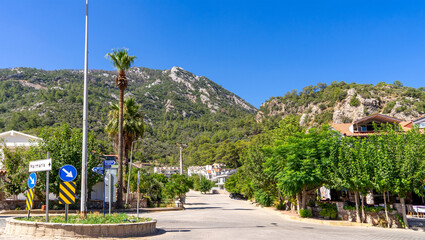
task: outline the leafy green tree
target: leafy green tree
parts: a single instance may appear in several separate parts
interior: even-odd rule
[[[373,169],[370,159],[373,153],[373,145],[368,141],[363,141],[359,138],[333,138],[330,157],[329,166],[332,170],[328,176],[330,180],[329,180],[328,184],[337,189],[346,189],[355,192],[356,214],[356,221],[361,222],[359,207],[359,193],[365,196],[369,190],[373,187],[372,179]],[[362,198],[362,215],[364,218],[364,196]]]
[[[183,204],[184,202],[185,195],[192,187],[193,189],[193,183],[189,178],[184,175],[176,174],[175,174],[170,177],[168,182],[165,186],[165,193],[168,197],[172,199],[176,197],[178,197],[181,203]]]
[[[12,152],[5,147],[5,158],[4,162],[6,168],[10,174],[6,179],[4,186],[5,191],[9,194],[15,194],[22,193],[27,187],[26,181],[28,177],[28,165],[30,161],[45,159],[48,151],[52,160],[52,173],[58,173],[60,168],[64,165],[73,165],[77,170],[77,176],[75,180],[76,184],[76,194],[80,196],[81,182],[81,173],[79,172],[81,168],[82,140],[82,130],[76,128],[72,129],[66,124],[60,127],[44,128],[39,135],[43,140],[36,146],[31,147],[27,152],[22,149]],[[102,163],[101,153],[103,148],[102,143],[95,138],[93,132],[88,132],[88,150],[91,154],[88,155],[88,170]],[[36,174],[38,178],[35,188],[35,192],[40,199],[44,198],[43,194],[46,188],[46,172],[40,172]],[[59,196],[59,185],[61,181],[58,174],[50,174],[49,185],[49,191]],[[87,180],[88,192],[91,192],[93,186],[101,180],[100,176],[89,170]]]
[[[122,180],[123,176],[122,172],[123,158],[123,117],[124,91],[128,85],[128,80],[126,77],[125,71],[129,69],[133,63],[136,56],[128,56],[128,49],[114,49],[112,53],[109,53],[105,56],[110,59],[113,65],[117,70],[119,74],[115,81],[116,85],[119,89],[119,103],[118,126],[118,169],[117,192],[117,207],[120,208],[122,207],[123,193],[123,184]]]
[[[424,136],[416,129],[411,130],[404,134],[399,131],[399,126],[386,126],[385,131],[380,134],[381,141],[385,143],[385,148],[381,149],[384,153],[387,160],[387,173],[391,178],[389,181],[391,185],[389,188],[394,194],[398,194],[400,198],[400,202],[402,206],[402,213],[406,229],[409,228],[406,214],[405,201],[407,193],[412,192],[422,195],[424,190],[425,168],[425,164],[423,160],[425,156]]]
[[[4,143],[3,150],[3,158],[2,165],[3,163],[3,168],[7,170],[7,175],[4,179],[0,177],[0,190],[4,192],[8,195],[17,195],[24,192],[28,188],[26,182],[28,178],[28,166],[29,160],[27,151],[21,148],[17,148],[13,153]]]
[[[215,183],[209,180],[204,177],[201,177],[198,183],[198,185],[197,187],[201,193],[205,193],[210,191],[212,188],[213,186],[214,188]]]
[[[325,180],[322,172],[329,156],[329,145],[328,140],[330,133],[327,127],[320,129],[311,129],[306,133],[301,132],[287,138],[283,145],[278,146],[273,149],[275,153],[274,157],[284,158],[285,162],[281,172],[276,175],[277,183],[283,194],[287,196],[291,196],[296,195],[297,199],[298,209],[306,209],[306,203],[307,191],[314,190],[322,185]]]

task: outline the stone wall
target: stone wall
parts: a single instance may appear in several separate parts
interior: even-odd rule
[[[374,226],[379,226],[381,225],[386,226],[385,216],[385,212],[383,211],[379,211],[381,212],[365,212],[366,218],[366,223],[370,224]],[[356,214],[355,210],[343,210],[342,212],[338,212],[339,217],[343,220],[354,222],[356,221]],[[397,215],[397,211],[388,212],[390,225],[393,228],[401,228],[402,226],[398,219]],[[360,213],[361,215],[361,211],[360,209]]]
[[[6,222],[6,234],[21,236],[26,236],[37,239],[44,237],[50,237],[54,238],[58,236],[65,237],[94,237],[92,238],[101,237],[136,237],[156,233],[156,220],[148,222],[138,223],[112,224],[72,224],[50,223],[34,222],[20,221],[10,217]]]

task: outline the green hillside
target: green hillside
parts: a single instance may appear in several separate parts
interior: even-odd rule
[[[129,86],[125,93],[127,97],[133,97],[140,106],[145,116],[145,143],[143,147],[143,157],[149,160],[158,160],[165,163],[169,162],[175,163],[178,152],[177,143],[188,144],[201,134],[212,135],[216,132],[235,132],[234,136],[225,135],[213,138],[219,141],[226,139],[237,140],[251,134],[248,129],[239,124],[242,118],[251,123],[255,123],[254,116],[257,110],[242,99],[205,77],[200,77],[175,66],[170,70],[158,70],[134,67],[130,69],[127,75],[129,79]],[[0,131],[15,130],[22,131],[36,135],[43,127],[60,125],[66,123],[78,128],[82,127],[83,89],[83,72],[79,70],[62,70],[48,71],[28,68],[0,69]],[[89,129],[95,132],[99,138],[107,140],[104,129],[108,119],[108,112],[111,108],[111,104],[117,102],[118,90],[115,85],[116,72],[97,70],[90,70],[89,75]],[[141,158],[142,152],[135,156]]]

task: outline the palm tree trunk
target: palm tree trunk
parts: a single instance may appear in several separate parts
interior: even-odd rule
[[[123,162],[123,110],[124,90],[120,89],[119,94],[119,116],[118,143],[119,141],[118,148],[118,169],[117,190],[117,201],[116,205],[117,209],[122,207],[123,189],[122,178],[123,180],[123,168],[122,170]]]

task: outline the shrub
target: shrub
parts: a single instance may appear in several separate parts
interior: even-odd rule
[[[310,210],[308,209],[300,209],[299,213],[300,217],[305,218],[310,218],[312,214]]]
[[[280,204],[279,204],[275,207],[279,210],[286,210],[286,203],[282,203]]]
[[[261,190],[259,190],[259,191],[255,193],[255,198],[256,202],[263,206],[268,207],[273,203],[273,198],[268,193]]]
[[[354,94],[350,100],[350,105],[356,107],[360,105],[360,102],[357,98],[357,94],[355,94],[355,96]]]
[[[337,219],[338,214],[337,209],[338,208],[334,205],[329,203],[323,203],[325,204],[321,204],[322,210],[318,213],[323,217],[328,217],[330,219]]]
[[[354,206],[346,205],[342,208],[345,210],[355,210],[355,207]]]

